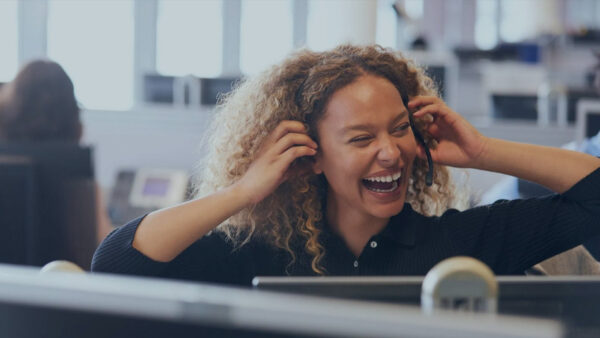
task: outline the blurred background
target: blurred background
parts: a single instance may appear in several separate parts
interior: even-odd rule
[[[49,58],[61,64],[73,81],[77,99],[82,109],[83,143],[93,146],[95,177],[102,189],[113,224],[119,224],[144,211],[167,205],[185,197],[187,181],[202,155],[201,141],[220,94],[228,91],[236,80],[265,69],[299,46],[322,51],[345,42],[364,44],[375,43],[405,52],[423,66],[439,85],[441,94],[450,106],[468,119],[485,135],[518,141],[579,149],[595,135],[600,127],[594,117],[600,112],[600,95],[593,82],[600,83],[600,2],[592,0],[191,0],[0,0],[0,83],[10,82],[23,64],[34,59]],[[504,176],[470,170],[468,184],[473,204],[514,194],[514,187]]]

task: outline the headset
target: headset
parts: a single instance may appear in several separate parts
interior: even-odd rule
[[[428,165],[428,170],[426,174],[426,185],[431,186],[433,182],[433,175],[434,173],[433,162],[430,151],[420,132],[417,129],[414,123],[412,112],[408,111],[409,123],[412,130],[416,140],[423,146],[427,159]],[[404,94],[401,94],[404,105],[408,110],[408,96]]]

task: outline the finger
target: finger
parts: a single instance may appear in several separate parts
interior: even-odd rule
[[[412,116],[419,119],[419,121],[421,121],[427,124],[433,123],[435,120],[434,116],[433,116],[430,114],[425,114],[418,117]]]
[[[438,98],[434,96],[416,96],[412,98],[411,98],[408,104],[408,108],[414,108],[425,105],[433,104],[439,102],[439,98]]]
[[[306,129],[303,123],[297,121],[289,120],[285,120],[279,123],[279,124],[271,134],[269,138],[272,142],[276,142],[284,136],[289,133],[306,133]]]
[[[418,110],[417,112],[413,113],[413,117],[418,118],[420,118],[427,114],[430,114],[435,120],[436,115],[439,115],[442,111],[443,110],[440,104],[430,104]]]
[[[316,150],[310,147],[304,146],[295,146],[286,150],[279,158],[286,167],[289,167],[294,160],[303,156],[314,156],[317,152]]]
[[[274,154],[281,154],[291,147],[298,146],[307,146],[311,148],[316,149],[318,146],[315,141],[312,140],[309,136],[305,134],[295,133],[288,133],[278,140],[273,148]]]
[[[441,133],[441,131],[438,125],[436,124],[430,124],[426,129],[427,131],[433,138],[438,139]]]

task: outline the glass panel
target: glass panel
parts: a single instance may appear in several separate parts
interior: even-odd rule
[[[422,0],[405,0],[405,2],[404,6],[407,16],[414,20],[415,19],[419,19],[423,17],[424,11],[424,1]]]
[[[0,52],[0,82],[6,82],[11,81],[16,74],[18,67],[18,25],[17,0],[5,0],[0,2],[0,50],[3,52]]]
[[[243,0],[242,5],[240,60],[241,71],[246,74],[259,72],[269,66],[282,60],[287,53],[292,49],[293,43],[293,33],[292,2],[289,0]]]
[[[377,9],[376,43],[386,47],[396,48],[397,28],[397,19],[393,5],[396,0],[378,0]]]
[[[498,42],[497,19],[497,4],[496,0],[477,0],[476,7],[475,36],[475,43],[478,48],[483,49],[491,49],[495,47]]]
[[[48,5],[48,56],[62,65],[74,82],[76,96],[83,107],[95,109],[129,109],[133,102],[133,34],[134,30],[133,19],[133,1],[129,0],[110,1],[94,0],[79,1],[51,0]]]
[[[189,1],[173,0],[160,0],[158,10],[157,37],[157,71],[162,74],[174,75],[178,76],[192,74],[205,77],[219,76],[222,70],[222,41],[223,37],[222,20],[222,0]]]

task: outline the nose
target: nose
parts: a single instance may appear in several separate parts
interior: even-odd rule
[[[396,165],[400,159],[401,153],[400,149],[397,143],[392,137],[384,137],[380,142],[380,146],[378,151],[377,158],[382,164],[387,167]]]

